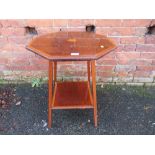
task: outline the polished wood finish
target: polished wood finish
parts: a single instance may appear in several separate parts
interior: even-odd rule
[[[95,61],[91,61],[92,75],[92,82],[93,96],[94,110],[94,119],[95,127],[97,127],[97,107],[96,94],[96,74]]]
[[[79,81],[81,82],[56,82],[55,87],[55,93],[53,98],[52,107],[54,109],[80,109],[93,108],[93,106],[92,95],[90,91],[90,87],[88,82],[83,82]]]
[[[57,109],[93,109],[94,113],[94,123],[97,128],[97,110],[96,87],[96,75],[95,60],[105,55],[109,52],[116,48],[115,44],[111,40],[104,36],[89,32],[56,32],[58,33],[53,33],[40,36],[33,39],[27,47],[29,50],[49,60],[49,74],[48,89],[49,87],[48,94],[48,127],[50,128],[52,125],[52,110]],[[57,82],[57,63],[60,61],[79,61],[77,60],[83,61],[87,61],[88,81],[79,82]],[[92,81],[92,87],[90,86]],[[53,90],[54,87],[54,92]]]
[[[72,61],[79,60],[95,60],[105,55],[111,51],[116,47],[113,41],[106,37],[105,36],[90,32],[55,32],[57,33],[53,33],[42,35],[33,39],[27,47],[27,49],[28,49],[44,57],[49,60],[54,60],[58,61],[63,60],[74,60]]]
[[[58,80],[57,79],[57,61],[54,61],[54,81]]]
[[[89,84],[90,82],[90,78],[91,70],[90,61],[87,61],[87,68],[88,80]]]
[[[52,96],[53,92],[52,88],[53,86],[53,82],[52,84],[53,78],[53,62],[49,61],[49,74],[48,78],[49,76],[48,85],[48,90],[49,88],[48,93],[48,127],[51,128],[52,123],[51,125],[52,121],[51,122],[52,119],[52,98],[53,94]]]

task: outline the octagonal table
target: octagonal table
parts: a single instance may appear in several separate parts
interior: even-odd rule
[[[31,51],[41,56],[49,61],[49,65],[48,95],[48,127],[50,128],[52,124],[52,110],[57,109],[93,109],[94,115],[94,123],[97,128],[97,112],[96,89],[96,76],[95,61],[114,49],[116,46],[113,41],[102,35],[97,34],[92,32],[61,32],[51,33],[39,36],[32,40],[26,48]],[[61,61],[87,61],[87,65],[88,81],[78,81],[62,82],[57,80],[57,63]],[[92,86],[91,84],[92,81]]]

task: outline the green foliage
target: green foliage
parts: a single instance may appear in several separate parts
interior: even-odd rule
[[[1,78],[0,79],[0,84],[4,84],[5,82],[5,80]]]
[[[32,87],[40,87],[42,83],[42,79],[40,78],[33,78],[31,82]]]

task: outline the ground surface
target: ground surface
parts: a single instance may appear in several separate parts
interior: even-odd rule
[[[93,119],[93,115],[92,110],[55,110],[53,114],[53,128],[49,129],[47,127],[47,85],[37,88],[32,88],[30,84],[22,84],[20,85],[0,85],[0,92],[9,89],[13,89],[15,93],[13,99],[7,100],[5,104],[9,101],[7,106],[0,107],[0,134],[102,134],[109,135],[125,134],[129,135],[134,134],[155,134],[155,87],[148,87],[114,86],[109,85],[102,88],[99,85],[97,88],[98,112],[98,117],[99,123],[98,128],[94,128]],[[3,100],[1,94],[1,102]]]

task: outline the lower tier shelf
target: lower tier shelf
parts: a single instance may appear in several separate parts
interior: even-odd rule
[[[55,85],[53,98],[52,105],[52,109],[82,109],[93,108],[93,103],[92,96],[89,84],[86,80],[86,83],[85,81],[83,82],[56,82]]]

